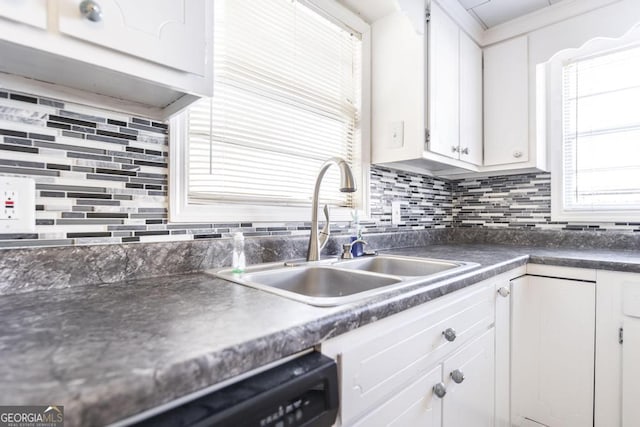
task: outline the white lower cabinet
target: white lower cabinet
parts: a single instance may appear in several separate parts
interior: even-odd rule
[[[495,332],[497,289],[508,285],[509,277],[515,277],[511,272],[501,275],[365,326],[322,343],[319,349],[325,354],[336,359],[339,365],[341,406],[337,426],[419,426],[460,427],[467,426],[494,427],[496,386],[495,379],[495,361],[496,345]],[[508,391],[501,390],[501,395],[508,395]]]
[[[492,427],[494,423],[494,329],[492,328],[480,337],[465,346],[459,351],[445,360],[368,414],[353,424],[359,427],[395,426],[400,427],[421,426],[446,427]],[[441,397],[437,396],[434,388],[437,384],[441,388],[437,391],[445,393]]]
[[[443,411],[443,426],[450,427],[494,427],[494,402],[495,398],[494,369],[494,354],[495,332],[493,327],[480,337],[444,361],[443,367],[444,383],[446,387],[446,394],[442,399]]]
[[[438,365],[385,402],[353,424],[358,427],[370,427],[385,426],[404,427],[411,426],[440,427],[442,418],[442,405],[440,399],[434,395],[433,386],[442,380],[442,366]]]
[[[633,316],[625,316],[623,323],[622,364],[622,426],[638,426],[640,423],[640,312],[635,312]]]
[[[530,264],[328,340],[320,345],[320,351],[338,360],[340,381],[340,412],[336,426],[469,427],[640,427],[640,278],[640,274]]]
[[[595,285],[593,281],[572,280],[535,276],[526,276],[512,281],[511,366],[511,382],[512,426],[523,426],[532,421],[551,427],[584,427],[593,425],[595,326]]]
[[[631,427],[640,426],[640,274],[605,271],[597,271],[597,315],[598,319],[596,333],[595,427],[607,427],[612,426]]]

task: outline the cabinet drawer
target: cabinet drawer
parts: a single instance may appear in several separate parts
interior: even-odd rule
[[[400,392],[358,421],[354,426],[359,427],[380,427],[434,426],[439,426],[442,415],[442,401],[433,395],[433,386],[441,381],[442,371],[441,365],[437,365],[434,369],[425,374]]]
[[[46,0],[23,0],[19,1],[11,0],[0,0],[0,17],[9,19],[18,22],[42,29],[46,29],[47,21],[47,5]]]
[[[424,374],[436,363],[471,339],[478,336],[493,323],[495,298],[493,283],[483,284],[460,297],[446,300],[446,302],[437,301],[412,309],[412,314],[401,321],[383,326],[376,324],[369,325],[356,331],[353,336],[352,346],[345,345],[340,355],[342,404],[341,412],[343,424],[355,418],[377,403],[387,399],[390,394]],[[453,341],[447,341],[442,332],[449,328],[455,330],[456,336]],[[363,334],[367,339],[357,339],[356,333]],[[374,330],[376,334],[372,335],[367,330]]]
[[[206,41],[205,35],[206,13],[213,13],[207,10],[204,0],[138,0],[134,1],[120,0],[98,0],[103,16],[99,22],[92,22],[81,15],[79,9],[80,0],[68,0],[59,3],[59,29],[62,34],[122,52],[176,69],[202,76],[205,75],[206,55],[204,54]]]

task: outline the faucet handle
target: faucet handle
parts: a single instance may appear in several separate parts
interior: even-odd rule
[[[323,228],[319,234],[319,242],[320,252],[325,247],[328,241],[330,234],[330,230],[329,207],[325,203],[323,210],[325,218],[325,224]]]
[[[352,259],[353,257],[351,250],[352,246],[351,247],[351,243],[346,243],[341,246],[343,246],[342,253],[340,257],[342,259]]]
[[[367,245],[367,242],[361,239],[357,239],[352,242],[343,244],[343,251],[341,255],[341,259],[351,259],[353,258],[352,249],[354,244],[361,243],[364,245]]]

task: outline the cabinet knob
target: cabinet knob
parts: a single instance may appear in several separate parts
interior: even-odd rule
[[[468,155],[469,153],[469,149],[470,148],[466,147],[460,150],[461,155],[462,154]]]
[[[433,386],[433,391],[435,395],[439,398],[443,398],[446,394],[446,386],[441,381]]]
[[[443,335],[447,341],[452,342],[456,339],[456,331],[452,328],[448,328],[442,332]]]
[[[522,157],[523,153],[520,151],[514,151],[513,153],[513,157],[518,158]]]
[[[461,370],[457,369],[450,373],[450,375],[452,379],[455,383],[459,384],[463,382],[465,378],[464,374]]]
[[[508,297],[510,295],[510,291],[509,289],[505,287],[500,287],[497,292],[500,296],[504,297]]]
[[[100,5],[96,2],[92,0],[84,0],[80,3],[79,8],[80,12],[84,17],[90,21],[94,22],[98,22],[102,20],[102,11]]]
[[[459,147],[457,146],[452,146],[451,149],[453,153],[455,153],[459,151]]]

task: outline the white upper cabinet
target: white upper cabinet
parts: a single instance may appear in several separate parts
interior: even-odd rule
[[[19,1],[13,0],[0,0],[0,17],[25,24],[42,29],[45,29],[47,24],[47,11],[46,6],[47,0],[23,0]]]
[[[484,117],[485,129],[484,164],[488,166],[527,162],[529,158],[529,72],[527,36],[521,36],[505,42],[486,48],[484,52]]]
[[[459,158],[459,139],[460,135],[459,102],[460,95],[459,86],[460,80],[459,66],[460,62],[459,35],[460,31],[457,24],[450,18],[443,11],[436,3],[432,3],[428,35],[430,38],[428,42],[429,67],[427,73],[428,89],[428,127],[430,135],[428,149],[432,152],[454,158]]]
[[[89,42],[184,71],[204,76],[205,60],[205,21],[202,15],[205,9],[203,0],[94,0],[101,9],[102,18],[97,23],[82,15],[80,8],[81,0],[69,1],[61,1],[59,8],[59,29],[61,33]]]
[[[159,119],[164,119],[201,97],[213,95],[213,10],[211,1],[201,0],[52,0],[0,0],[0,73],[3,81],[11,81],[14,85],[27,84],[11,76],[19,76],[45,83],[42,90],[61,90],[72,99],[92,103],[91,96],[102,95],[99,102],[119,109]],[[47,89],[46,82],[55,85]]]
[[[372,23],[372,162],[398,168],[430,173],[457,168],[461,170],[475,170],[482,162],[482,51],[442,6],[435,1],[407,0],[400,3],[402,8]],[[422,21],[423,28],[415,28]]]
[[[483,76],[483,54],[481,49],[465,32],[460,32],[460,55],[459,72],[460,76],[459,97],[459,152],[461,160],[477,165],[482,165],[483,161]]]

